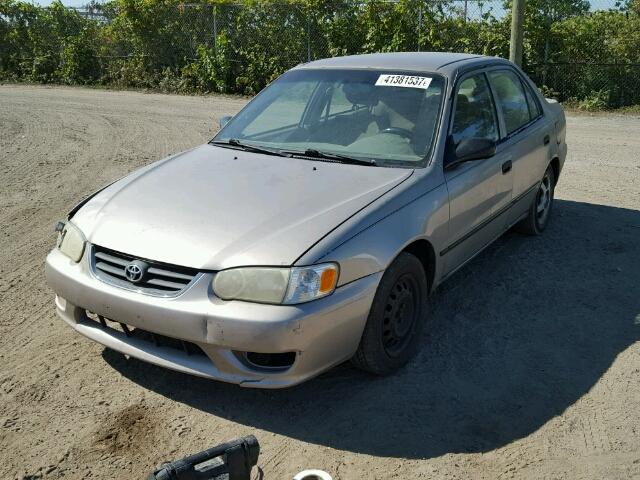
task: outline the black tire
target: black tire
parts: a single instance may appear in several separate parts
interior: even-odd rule
[[[538,189],[530,207],[527,217],[517,224],[515,228],[518,232],[529,235],[539,235],[544,231],[548,224],[551,216],[554,198],[555,176],[553,169],[550,164],[538,186]]]
[[[352,359],[352,363],[362,370],[379,375],[387,375],[395,371],[407,363],[415,353],[424,319],[427,313],[428,299],[428,283],[422,264],[414,255],[402,252],[386,270],[377,289],[363,334],[357,351]]]

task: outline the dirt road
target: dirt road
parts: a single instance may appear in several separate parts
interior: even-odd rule
[[[54,240],[53,225],[84,195],[138,167],[205,141],[214,133],[215,118],[238,110],[245,101],[237,98],[175,96],[69,88],[0,86],[0,478],[139,478],[163,460],[175,458],[244,434],[255,433],[262,445],[261,464],[269,480],[289,479],[302,468],[321,467],[340,479],[468,479],[472,478],[583,479],[640,479],[640,118],[609,116],[568,118],[569,157],[558,188],[554,216],[548,231],[539,239],[507,234],[442,287],[434,296],[432,316],[419,355],[403,372],[388,378],[371,378],[345,365],[297,388],[279,391],[258,391],[189,377],[125,358],[77,335],[54,316],[53,295],[44,282],[43,261]]]

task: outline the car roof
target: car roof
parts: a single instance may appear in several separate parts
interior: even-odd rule
[[[381,53],[345,56],[323,59],[299,65],[296,69],[317,69],[330,68],[343,69],[349,68],[362,69],[412,71],[425,72],[437,72],[450,76],[462,68],[471,67],[492,62],[511,64],[506,60],[496,57],[459,53],[435,52],[399,52],[397,53]]]

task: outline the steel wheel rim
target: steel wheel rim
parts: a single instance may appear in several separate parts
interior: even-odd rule
[[[543,178],[538,191],[536,199],[536,214],[537,218],[540,223],[544,223],[548,214],[551,203],[552,195],[552,188],[550,175],[547,173]]]
[[[415,280],[412,276],[405,274],[398,279],[392,288],[385,305],[384,312],[382,335],[382,340],[385,351],[391,357],[396,357],[402,353],[408,343],[410,342],[419,311],[418,306],[418,286]]]

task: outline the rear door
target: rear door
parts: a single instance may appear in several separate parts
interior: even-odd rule
[[[496,155],[486,159],[466,162],[451,169],[445,169],[444,173],[449,195],[450,213],[448,246],[439,254],[444,257],[446,273],[452,272],[503,232],[505,225],[503,213],[511,202],[512,178],[510,167],[511,155],[504,145],[499,144]],[[475,72],[462,77],[458,82],[454,94],[453,114],[449,132],[449,137],[453,148],[464,138],[482,137],[498,141],[500,137],[499,120],[486,74],[482,72]]]
[[[527,212],[535,194],[539,183],[550,160],[552,129],[543,115],[542,110],[528,83],[511,67],[500,67],[487,72],[497,105],[502,127],[501,146],[511,152],[512,156],[513,182],[512,205],[507,214],[507,227],[518,220]]]

